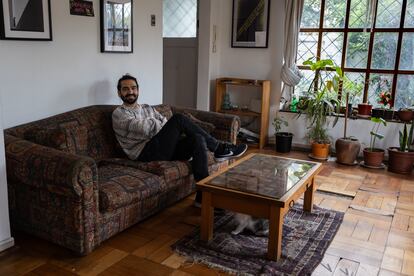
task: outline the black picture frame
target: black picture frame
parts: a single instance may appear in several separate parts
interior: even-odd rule
[[[18,0],[0,0],[0,39],[7,40],[25,40],[48,41],[52,41],[52,30],[51,9],[50,0],[44,0],[28,1],[24,6],[24,3]]]
[[[270,7],[270,0],[233,0],[232,19],[232,27],[231,48],[267,48],[268,46],[269,27]]]
[[[101,53],[133,53],[133,0],[100,0],[100,11],[101,49]],[[115,12],[122,13],[118,15],[122,18],[121,22],[114,22],[113,18],[116,16]],[[122,26],[116,26],[117,23],[121,23]]]

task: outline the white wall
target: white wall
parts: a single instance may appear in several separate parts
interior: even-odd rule
[[[214,102],[214,80],[219,77],[236,77],[254,79],[267,79],[271,80],[271,106],[269,122],[269,140],[274,141],[274,130],[271,124],[279,107],[279,103],[281,90],[281,82],[280,75],[283,59],[284,29],[284,20],[285,16],[284,12],[285,0],[272,0],[270,10],[269,35],[269,43],[267,49],[253,49],[231,48],[231,31],[232,9],[232,0],[209,0],[211,3],[211,16],[207,18],[210,21],[208,30],[201,20],[200,25],[209,32],[204,34],[200,28],[200,41],[204,40],[203,45],[209,45],[210,48],[207,59],[205,51],[203,63],[198,66],[207,70],[206,62],[209,61],[208,72],[203,72],[203,76],[210,76],[210,87],[208,91],[204,90],[207,82],[203,79],[202,88],[200,92],[200,79],[199,81],[198,102],[203,102],[198,107],[206,107],[210,106],[210,102]],[[306,132],[304,117],[296,120],[294,114],[282,113],[288,120],[290,125],[289,130],[295,134],[293,142],[301,146],[309,144],[305,138]],[[348,134],[355,136],[365,144],[369,144],[369,131],[372,126],[369,120],[349,121]],[[384,140],[378,142],[378,146],[385,148],[398,145],[398,130],[404,127],[400,124],[390,123],[387,127],[383,129],[383,133],[387,136]],[[340,120],[334,129],[330,129],[329,132],[334,141],[343,136],[343,119]],[[217,53],[212,53],[212,31],[213,25],[217,25]],[[204,15],[200,20],[207,19]]]
[[[100,23],[99,0],[93,0],[95,17],[74,16],[69,14],[69,1],[53,0],[51,6],[53,37],[53,41],[49,42],[33,41],[10,41],[0,40],[0,74],[1,92],[3,100],[4,128],[6,128],[84,106],[96,104],[120,104],[116,94],[116,81],[123,74],[127,72],[136,76],[140,83],[140,101],[151,104],[157,104],[162,102],[162,0],[134,0],[134,54],[122,54],[100,53]],[[155,27],[150,26],[150,14],[155,14],[157,22]]]
[[[11,237],[9,221],[8,202],[7,184],[6,179],[6,174],[4,146],[4,140],[2,122],[2,102],[0,96],[0,252],[14,245],[14,241],[12,237]]]

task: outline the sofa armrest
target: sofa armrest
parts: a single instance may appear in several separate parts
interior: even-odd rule
[[[89,254],[97,244],[98,218],[98,196],[97,167],[93,159],[64,152],[48,147],[39,145],[10,135],[5,135],[6,165],[9,191],[11,220],[14,227],[51,241],[70,249],[81,255]]]
[[[236,143],[238,133],[240,129],[241,122],[239,117],[234,115],[208,111],[204,111],[188,108],[175,107],[171,107],[174,114],[175,113],[184,113],[186,112],[191,114],[199,120],[211,123],[216,127],[212,134],[216,138],[220,140],[230,142],[234,144]]]

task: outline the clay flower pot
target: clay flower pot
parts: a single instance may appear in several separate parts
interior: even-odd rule
[[[329,156],[330,144],[322,144],[314,142],[312,144],[312,151],[311,158],[322,160],[324,160],[328,159]]]
[[[360,147],[361,145],[358,140],[359,139],[353,138],[340,138],[338,139],[337,139],[335,144],[336,154],[336,158],[337,156],[336,162],[347,165],[352,165],[356,164],[356,160],[360,151]]]
[[[414,112],[411,110],[406,109],[404,110],[399,110],[397,114],[398,114],[399,121],[400,120],[404,122],[410,122],[413,118]]]
[[[365,166],[375,168],[379,168],[383,166],[382,163],[382,162],[384,158],[384,152],[386,152],[382,149],[375,148],[371,151],[369,148],[365,148],[363,151],[364,161]]]
[[[388,149],[389,159],[388,170],[395,173],[404,174],[411,174],[413,169],[414,159],[414,152],[405,152],[399,151],[399,147],[391,147],[389,148]]]
[[[372,114],[371,113],[372,105],[365,103],[361,103],[363,104],[358,104],[358,115],[368,117]]]

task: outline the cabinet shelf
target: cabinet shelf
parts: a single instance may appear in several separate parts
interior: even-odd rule
[[[217,112],[231,114],[239,116],[245,116],[254,117],[260,120],[259,139],[258,148],[262,149],[265,145],[267,141],[268,127],[269,122],[270,92],[270,80],[245,79],[225,77],[216,79],[215,111]],[[261,97],[261,101],[260,112],[256,112],[251,110],[223,110],[222,105],[224,96],[226,93],[228,86],[236,86],[253,87],[252,91],[260,90]]]

